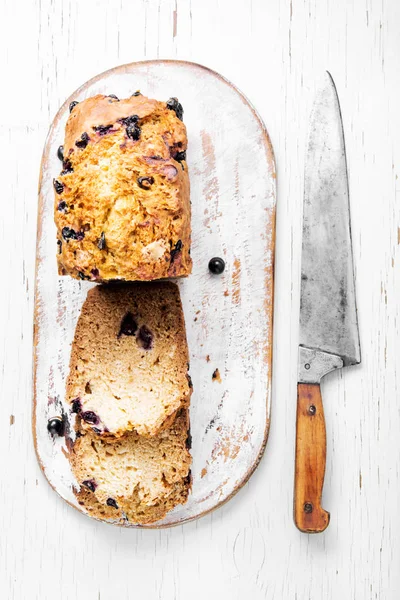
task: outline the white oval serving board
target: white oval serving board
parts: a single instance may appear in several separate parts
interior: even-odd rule
[[[53,178],[61,171],[56,149],[63,141],[69,103],[100,93],[126,97],[139,89],[145,95],[162,100],[176,95],[183,105],[189,143],[187,158],[191,184],[193,274],[178,282],[183,302],[191,361],[190,371],[194,387],[190,411],[193,461],[193,488],[187,503],[170,512],[163,520],[148,527],[162,527],[176,525],[203,515],[225,502],[246,482],[258,464],[266,444],[270,421],[274,250],[275,242],[275,167],[272,148],[267,132],[260,118],[244,96],[230,83],[215,72],[194,63],[158,60],[125,65],[105,72],[82,86],[64,103],[54,120],[45,145],[40,176],[34,342],[34,386],[33,429],[35,445],[40,465],[51,486],[69,503],[84,512],[73,493],[74,479],[66,456],[67,450],[64,438],[53,439],[47,431],[47,419],[59,413],[63,407],[71,344],[78,316],[87,291],[93,284],[58,276],[56,264],[56,232],[53,220]],[[212,256],[222,256],[226,262],[225,272],[220,276],[210,275],[207,265]],[[219,376],[213,379],[213,373],[218,369]]]

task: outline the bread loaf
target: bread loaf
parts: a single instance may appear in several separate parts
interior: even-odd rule
[[[99,95],[71,104],[71,112],[66,125],[62,171],[54,180],[55,204],[59,273],[82,279],[97,281],[124,280],[128,281],[187,276],[191,271],[190,245],[191,241],[189,183],[186,155],[187,143],[186,128],[182,121],[182,107],[175,97],[163,103],[136,94],[127,99],[119,100],[113,96]]]
[[[152,436],[171,424],[178,410],[188,406],[192,392],[190,376],[188,375],[189,359],[184,320],[178,287],[173,282],[155,282],[149,283],[117,284],[95,287],[89,291],[78,321],[72,347],[66,397],[73,411],[80,415],[83,429],[92,429],[97,436],[118,437],[135,430],[139,435]]]
[[[171,426],[153,437],[144,437],[132,432],[112,443],[91,431],[86,431],[76,440],[70,457],[73,471],[79,486],[76,493],[79,502],[89,514],[97,518],[116,521],[121,523],[128,522],[139,524],[151,523],[163,518],[167,512],[179,504],[186,502],[191,486],[190,466],[191,458],[188,447],[188,410],[182,409]]]

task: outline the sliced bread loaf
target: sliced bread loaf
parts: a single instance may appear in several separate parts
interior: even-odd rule
[[[73,472],[81,488],[76,493],[79,502],[91,516],[101,519],[142,524],[154,522],[162,518],[177,505],[186,502],[191,486],[190,466],[191,456],[188,450],[190,434],[187,409],[181,409],[171,427],[152,437],[143,437],[134,432],[129,433],[114,442],[110,442],[91,431],[85,431],[75,442],[70,456]]]
[[[178,287],[170,282],[124,284],[98,286],[90,290],[81,312],[77,325],[71,353],[70,372],[67,384],[67,400],[72,404],[72,411],[80,415],[83,429],[93,429],[93,433],[109,437],[118,437],[130,431],[135,431],[140,435],[152,436],[171,424],[178,409],[188,406],[191,394],[191,381],[188,373],[189,359],[184,320]]]

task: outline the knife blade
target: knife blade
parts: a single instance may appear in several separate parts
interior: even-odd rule
[[[310,119],[310,127],[305,167],[301,272],[300,320],[298,375],[298,391],[296,425],[296,444],[294,510],[295,525],[302,531],[312,533],[323,531],[329,524],[330,514],[320,506],[325,471],[326,451],[325,424],[320,386],[321,378],[335,369],[361,363],[361,357],[357,313],[353,264],[347,168],[344,137],[340,107],[335,85],[331,76],[327,71],[323,85],[317,93]]]

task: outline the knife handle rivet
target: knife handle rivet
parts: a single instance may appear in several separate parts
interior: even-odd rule
[[[309,514],[312,513],[313,509],[313,506],[311,502],[306,502],[303,508],[305,513]]]
[[[314,415],[316,414],[316,409],[315,405],[311,404],[313,405],[310,405],[308,409],[308,413],[313,416]]]
[[[304,366],[306,370],[309,370],[310,368],[310,364],[308,363],[307,362]]]

